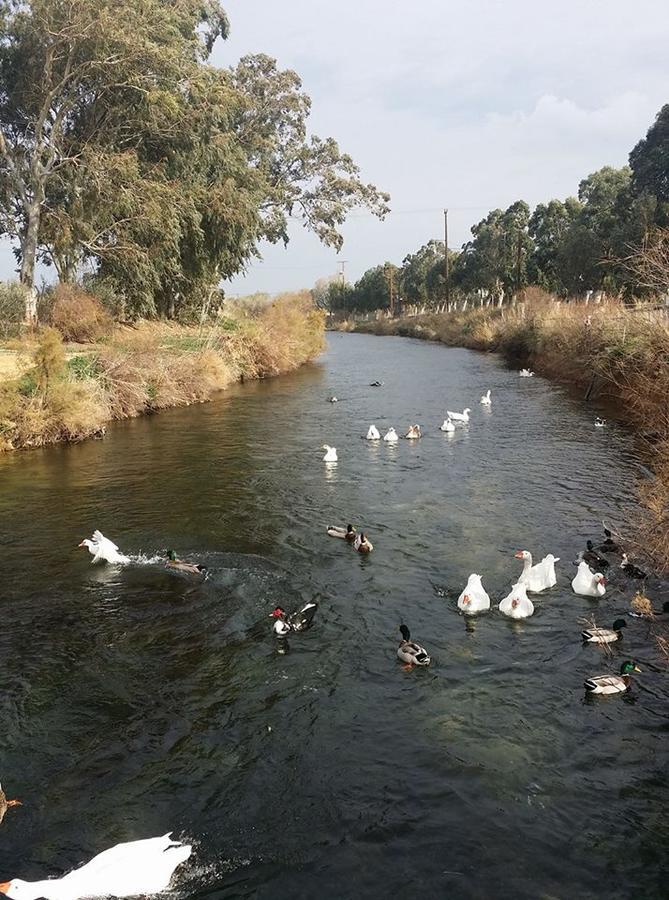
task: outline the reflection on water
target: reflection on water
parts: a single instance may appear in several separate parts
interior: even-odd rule
[[[333,335],[324,361],[287,378],[236,388],[214,403],[120,424],[103,441],[0,458],[0,567],[3,576],[2,683],[0,694],[1,782],[24,802],[1,826],[0,875],[36,878],[58,873],[116,842],[172,830],[196,842],[196,860],[177,884],[179,897],[321,898],[411,896],[489,898],[666,896],[666,779],[667,683],[643,622],[632,619],[611,661],[597,648],[581,646],[579,618],[596,614],[599,624],[610,626],[633,592],[616,571],[600,604],[571,594],[572,560],[604,520],[624,518],[636,469],[629,435],[614,424],[595,430],[593,409],[539,378],[523,380],[489,356],[399,339]],[[515,549],[559,555],[558,582],[526,622],[510,622],[494,611],[477,619],[458,616],[455,600],[471,572],[478,572],[495,603],[521,570]],[[583,677],[619,667],[621,654],[638,658],[644,671],[630,696],[585,702]],[[268,614],[278,603],[289,610],[315,595],[321,600],[313,630],[290,637],[288,654],[279,654]],[[76,544],[97,526],[136,559],[129,567],[94,567]],[[405,672],[395,655],[402,620],[434,658],[430,669]],[[325,525],[350,522],[369,533],[375,552],[366,558],[325,533]],[[204,583],[164,569],[158,558],[169,548],[210,568]],[[382,432],[420,422],[424,438],[395,444],[362,440],[371,422]],[[440,432],[446,409],[472,406],[471,423],[451,433]],[[323,464],[323,442],[336,445],[340,462]],[[477,401],[490,387],[492,407]]]

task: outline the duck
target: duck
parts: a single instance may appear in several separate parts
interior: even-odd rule
[[[514,619],[520,619],[532,616],[534,612],[534,605],[527,595],[527,589],[525,584],[519,582],[512,586],[511,592],[499,603],[499,611],[503,614]]]
[[[201,565],[181,560],[177,558],[176,552],[173,549],[168,551],[167,559],[165,564],[167,568],[173,569],[187,573],[205,576],[208,570],[206,566]]]
[[[444,432],[455,432],[455,426],[453,422],[452,422],[450,418],[446,418],[440,427],[440,430]]]
[[[613,539],[611,530],[604,526],[605,541],[601,545],[596,548],[598,552],[616,554],[622,552],[619,546]]]
[[[384,442],[396,443],[399,439],[394,427],[391,427],[386,433],[383,438]]]
[[[345,527],[341,526],[328,526],[327,531],[328,535],[334,537],[346,540],[346,541],[351,543],[356,539],[357,533],[353,525],[350,524]]]
[[[490,598],[482,585],[481,575],[475,574],[471,574],[464,589],[458,598],[457,603],[459,609],[466,615],[473,615],[490,609]]]
[[[163,836],[118,844],[94,857],[91,861],[61,877],[32,882],[16,878],[0,884],[0,892],[15,900],[36,900],[41,897],[50,900],[78,900],[82,898],[115,897],[120,898],[155,894],[168,888],[175,869],[189,858],[192,850],[191,846],[173,840],[169,833]]]
[[[603,569],[609,567],[609,562],[595,550],[591,540],[587,540],[586,545],[587,549],[580,554],[579,562],[584,561],[594,568],[599,569]]]
[[[557,581],[554,564],[560,560],[552,554],[548,554],[537,564],[533,566],[532,555],[528,550],[520,550],[515,553],[515,558],[524,560],[524,566],[517,583],[524,583],[530,593],[539,593],[555,585]]]
[[[366,437],[367,440],[380,440],[381,436],[380,433],[373,423],[369,428]]]
[[[399,629],[402,635],[402,640],[399,645],[397,652],[399,659],[406,663],[408,668],[415,666],[425,667],[430,665],[431,659],[425,649],[420,645],[412,641],[409,629],[405,624],[400,624]]]
[[[617,619],[610,629],[598,627],[587,629],[582,632],[582,638],[585,643],[594,643],[605,644],[614,642],[618,640],[622,637],[622,628],[626,627],[626,623],[624,619]]]
[[[602,428],[606,426],[606,419],[600,417],[596,417],[594,422],[594,426],[600,428]]]
[[[383,386],[384,382],[378,380],[371,383],[370,382],[370,386],[376,387]]]
[[[530,369],[524,368],[519,371],[519,376],[522,377],[534,377],[534,373]]]
[[[623,552],[621,560],[620,567],[628,577],[636,579],[645,579],[648,577],[647,573],[634,564],[630,563],[627,554]]]
[[[331,447],[325,444],[321,447],[327,451],[323,457],[323,462],[337,462],[338,460],[337,452],[335,447]]]
[[[365,554],[371,553],[373,549],[373,546],[362,531],[356,537],[353,543],[354,549],[360,553]]]
[[[0,783],[0,823],[2,822],[6,813],[8,808],[22,805],[21,801],[17,800],[18,799],[7,800],[6,796]]]
[[[405,436],[405,438],[410,439],[417,439],[421,437],[421,430],[420,425],[416,424],[410,426],[408,431]]]
[[[609,694],[624,693],[630,686],[630,677],[632,673],[639,673],[642,671],[630,660],[626,660],[621,664],[620,675],[602,675],[594,676],[585,680],[584,685],[586,693],[597,694]]]
[[[337,397],[333,395],[334,396],[330,397],[328,402],[333,403],[339,402]]]
[[[469,422],[469,418],[470,408],[465,408],[462,413],[453,412],[447,410],[447,417],[454,422],[460,422],[464,424]]]
[[[491,405],[491,391],[489,388],[486,393],[482,397],[481,396],[480,403],[484,405],[489,406]]]
[[[571,583],[574,593],[583,596],[603,597],[605,593],[606,580],[603,574],[599,572],[595,573],[591,570],[587,562],[583,561],[579,563],[577,573]]]
[[[280,605],[275,608],[269,617],[276,619],[272,629],[277,637],[285,637],[290,631],[299,632],[307,630],[313,625],[313,620],[318,607],[317,601],[308,601],[300,607],[288,615]]]
[[[77,547],[86,547],[94,558],[91,562],[96,563],[101,560],[111,563],[126,564],[130,562],[130,558],[120,553],[117,545],[103,535],[99,530],[95,530],[92,535],[92,539],[85,539]]]

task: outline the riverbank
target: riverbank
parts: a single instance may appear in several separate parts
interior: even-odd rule
[[[556,381],[580,385],[586,397],[605,397],[617,404],[620,417],[634,426],[656,477],[640,485],[641,500],[646,512],[635,530],[639,546],[660,570],[669,572],[669,320],[664,310],[647,307],[629,308],[617,302],[595,305],[573,303],[541,302],[521,304],[514,308],[484,309],[410,317],[382,318],[362,322],[346,321],[337,326],[338,330],[381,335],[396,335],[428,340],[488,352],[500,352],[511,364],[530,367],[537,373]]]
[[[288,295],[250,313],[239,308],[206,327],[187,326],[158,322],[144,322],[118,328],[95,344],[64,345],[55,329],[45,329],[29,340],[11,343],[11,351],[4,353],[4,365],[0,377],[0,451],[28,449],[59,442],[73,442],[103,435],[108,422],[209,400],[218,392],[239,380],[264,378],[289,372],[318,356],[324,347],[324,318],[306,296]]]

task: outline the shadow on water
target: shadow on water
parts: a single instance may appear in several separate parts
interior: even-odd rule
[[[3,583],[2,672],[0,679],[0,779],[8,793],[25,801],[0,826],[0,875],[36,878],[65,871],[115,842],[173,831],[196,843],[194,862],[177,878],[175,897],[321,898],[411,896],[493,898],[666,896],[667,828],[666,739],[669,728],[666,667],[659,666],[646,623],[633,619],[612,659],[579,642],[579,619],[593,614],[607,627],[626,608],[635,588],[614,571],[608,598],[598,603],[571,594],[572,561],[588,537],[598,538],[600,520],[622,521],[633,502],[632,485],[639,471],[629,433],[615,425],[594,429],[594,409],[540,378],[523,380],[489,356],[403,339],[332,335],[323,362],[281,379],[235,388],[213,403],[119,424],[104,441],[0,457],[0,568]],[[501,599],[520,568],[512,553],[520,548],[560,556],[558,585],[536,603],[536,616],[516,625],[493,612],[474,621],[458,616],[454,601],[471,571],[480,572],[492,598]],[[582,679],[615,668],[629,655],[645,668],[629,696],[584,703]],[[314,629],[291,637],[286,655],[272,639],[269,613],[277,603],[290,610],[314,595],[321,601]],[[98,526],[135,559],[128,567],[94,567],[76,544]],[[402,620],[434,657],[431,669],[405,673],[395,655]],[[325,526],[350,522],[368,531],[376,549],[367,559],[325,534]],[[382,432],[420,422],[425,437],[391,446],[361,440],[373,421]],[[169,548],[210,568],[206,581],[165,571],[160,559]],[[447,409],[472,408],[472,422],[451,435],[438,431]],[[325,469],[322,444],[337,446],[339,463]],[[493,406],[483,410],[477,400],[490,387]]]

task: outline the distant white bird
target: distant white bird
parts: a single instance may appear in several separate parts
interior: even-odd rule
[[[334,403],[338,402],[338,398],[335,396],[333,396],[329,398],[329,402]]]
[[[518,583],[523,583],[529,592],[538,593],[548,588],[553,587],[556,583],[555,563],[559,561],[553,554],[549,554],[538,563],[534,565],[532,563],[532,554],[528,551],[524,550],[515,552],[515,557],[524,561],[524,566],[521,574],[518,579]]]
[[[336,448],[328,445],[323,445],[321,448],[327,450],[323,458],[323,462],[336,462],[338,459]]]
[[[447,410],[447,415],[451,420],[455,422],[468,423],[469,419],[470,408],[466,408],[462,413],[453,412]]]
[[[410,439],[417,439],[421,437],[421,432],[420,425],[415,424],[410,426],[408,431],[405,436],[405,438]]]
[[[481,576],[477,574],[471,574],[469,578],[466,586],[458,598],[457,604],[459,609],[466,615],[471,615],[491,609],[490,608],[490,599],[482,584]]]
[[[533,377],[534,373],[530,370],[525,368],[520,370],[519,375],[521,377]]]
[[[130,558],[120,553],[117,545],[103,535],[99,530],[95,530],[92,535],[92,539],[85,539],[77,546],[82,547],[86,547],[93,556],[93,563],[103,560],[110,563],[126,564],[130,562]]]
[[[606,420],[600,417],[596,417],[594,423],[595,427],[599,427],[599,428],[607,426],[606,425]]]
[[[191,846],[172,840],[170,832],[164,836],[119,844],[95,856],[90,862],[60,878],[29,882],[16,878],[0,884],[0,891],[15,900],[37,900],[42,897],[51,900],[78,900],[82,898],[115,897],[119,898],[154,894],[166,889],[177,866],[186,861],[191,855]]]
[[[489,388],[485,395],[482,396],[480,402],[481,404],[489,406],[491,405],[491,391]]]
[[[369,428],[366,437],[367,440],[379,440],[381,437],[380,433],[376,427],[373,423]]]
[[[394,428],[392,426],[384,436],[383,439],[384,441],[394,443],[399,440],[398,436]]]
[[[527,595],[527,589],[525,585],[520,582],[512,586],[511,592],[499,603],[499,609],[501,613],[511,618],[518,619],[529,617],[534,614],[534,605]]]
[[[582,596],[588,596],[599,597],[604,596],[605,592],[606,578],[600,573],[593,573],[586,561],[582,561],[579,565],[576,575],[572,581],[572,588],[575,593]]]
[[[446,418],[440,427],[440,430],[446,432],[455,432],[455,426],[450,418]]]

